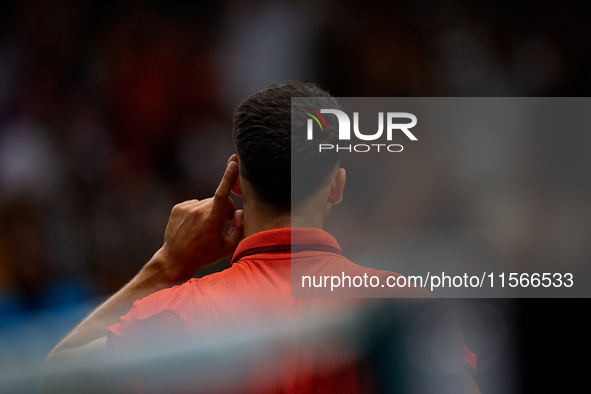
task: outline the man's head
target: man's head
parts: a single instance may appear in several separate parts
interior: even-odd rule
[[[337,101],[326,92],[312,83],[294,80],[272,85],[265,89],[250,96],[239,105],[234,114],[233,135],[240,163],[240,174],[252,187],[257,199],[281,211],[289,211],[291,207],[300,204],[322,187],[331,184],[340,158],[339,153],[329,152],[318,152],[318,143],[336,143],[338,138],[336,133],[317,133],[313,141],[307,140],[306,127],[309,117],[305,115],[305,107],[320,111],[319,102],[334,108],[339,108]],[[291,111],[292,97],[307,98],[297,103],[303,108]],[[328,117],[328,129],[337,131],[338,125],[334,117]]]

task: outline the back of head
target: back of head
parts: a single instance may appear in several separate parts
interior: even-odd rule
[[[339,108],[337,101],[325,91],[310,82],[291,80],[273,85],[248,97],[239,105],[234,114],[233,125],[233,136],[240,162],[241,175],[251,183],[259,199],[281,210],[289,210],[292,204],[298,204],[325,182],[329,182],[340,157],[339,153],[330,151],[318,152],[319,143],[337,144],[337,133],[317,133],[313,141],[307,139],[306,131],[309,108],[319,111],[320,102],[324,107]],[[327,117],[328,129],[338,130],[335,117]],[[297,100],[297,107],[292,111],[292,97],[304,98]]]

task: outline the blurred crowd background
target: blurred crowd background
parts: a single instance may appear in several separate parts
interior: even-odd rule
[[[107,1],[27,0],[0,4],[0,371],[35,366],[78,319],[126,282],[160,248],[170,208],[180,201],[212,195],[232,151],[231,113],[242,98],[273,83],[296,78],[314,81],[336,96],[586,96],[591,90],[591,30],[589,5],[573,1],[379,1],[375,0],[309,1]],[[492,165],[473,169],[469,162],[487,149],[486,142],[470,140],[453,153],[463,172],[454,172],[454,166],[440,166],[441,174],[396,174],[423,179],[400,198],[410,208],[388,213],[387,223],[434,228],[474,222],[473,212],[486,212],[502,231],[497,243],[505,257],[526,265],[544,255],[574,264],[589,261],[590,182],[582,182],[589,167],[589,133],[559,141],[553,135],[514,135],[525,159],[518,168]],[[463,175],[481,181],[485,189],[461,187]],[[486,180],[491,178],[496,193],[486,195]],[[350,223],[341,221],[336,228],[353,224],[358,218],[350,217]],[[436,145],[428,148],[443,155]]]

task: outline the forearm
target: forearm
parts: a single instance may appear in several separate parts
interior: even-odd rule
[[[99,338],[106,336],[108,327],[118,322],[121,316],[126,314],[131,308],[134,302],[153,293],[173,285],[172,281],[166,279],[166,274],[162,268],[159,253],[156,253],[152,259],[142,268],[134,278],[108,299],[94,310],[75,327],[50,353],[49,358],[61,351],[85,345]]]

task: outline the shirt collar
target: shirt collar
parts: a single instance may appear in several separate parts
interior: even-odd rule
[[[242,240],[237,247],[232,258],[232,264],[244,257],[250,255],[264,253],[269,253],[294,252],[306,250],[316,250],[341,254],[341,250],[337,241],[329,234],[323,230],[318,228],[301,228],[284,228],[268,230],[256,233]]]

